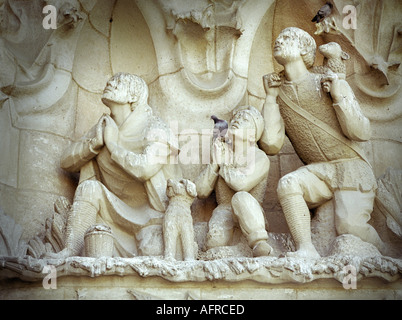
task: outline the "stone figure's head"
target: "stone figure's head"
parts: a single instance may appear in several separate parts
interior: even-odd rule
[[[282,65],[296,60],[302,57],[303,60],[307,68],[310,68],[314,64],[316,52],[316,44],[314,39],[308,33],[301,29],[293,27],[289,27],[281,31],[275,42],[273,54],[278,63]]]
[[[325,58],[330,59],[348,60],[350,57],[348,53],[344,52],[339,44],[335,42],[329,42],[331,43],[324,44],[318,47],[319,51]]]
[[[260,139],[263,132],[264,124],[264,120],[260,112],[255,108],[251,106],[240,106],[235,109],[229,125],[230,131],[233,135],[235,139],[233,140],[241,139],[242,141],[247,140],[251,140],[256,142]]]
[[[133,106],[147,103],[148,97],[148,87],[145,81],[140,77],[136,75],[127,73],[117,73],[108,81],[103,93],[102,100],[105,105],[107,105],[111,102],[124,105],[128,103],[132,105],[132,110],[135,107]]]
[[[191,181],[187,179],[182,179],[178,181],[172,179],[168,179],[167,182],[167,189],[166,193],[169,198],[170,199],[174,197],[180,197],[187,200],[191,202],[197,195],[196,185]]]

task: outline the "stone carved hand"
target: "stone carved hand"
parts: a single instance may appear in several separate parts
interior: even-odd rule
[[[223,140],[221,139],[216,139],[213,144],[213,151],[212,149],[213,154],[212,155],[213,163],[218,165],[229,164],[233,163],[232,159],[233,159],[232,151],[228,144]]]
[[[103,137],[106,145],[109,151],[109,152],[113,153],[113,151],[116,147],[118,142],[119,130],[115,122],[110,116],[106,115],[104,119],[106,124]]]
[[[322,87],[325,92],[330,93],[334,103],[337,103],[343,99],[342,88],[340,81],[338,77],[335,73],[331,73],[324,76],[321,81]]]
[[[271,73],[270,74],[264,75],[263,78],[264,88],[266,92],[268,98],[273,102],[275,102],[277,97],[279,94],[279,88],[281,84],[281,79],[278,73]]]
[[[90,143],[93,150],[98,150],[102,147],[104,146],[103,131],[104,133],[105,123],[105,119],[106,115],[105,115],[101,117],[96,126],[95,137],[91,139]]]

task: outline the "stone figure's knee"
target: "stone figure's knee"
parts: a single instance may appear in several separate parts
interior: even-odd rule
[[[298,179],[297,175],[293,173],[289,173],[281,178],[278,183],[277,190],[277,194],[280,199],[288,195],[293,194],[303,194],[303,192]]]
[[[86,180],[79,184],[79,185],[76,190],[75,195],[75,199],[81,200],[85,200],[89,202],[98,202],[102,195],[102,183],[96,180]]]
[[[351,230],[352,226],[348,221],[344,220],[338,220],[336,224],[336,230],[339,235],[351,233],[349,231]]]
[[[237,216],[241,215],[242,212],[249,211],[254,211],[261,207],[260,206],[257,200],[249,193],[245,191],[238,191],[232,198],[231,202],[233,210],[233,213]]]
[[[239,191],[233,195],[231,202],[232,203],[232,207],[239,207],[246,206],[248,202],[254,200],[253,196],[249,193],[245,191]]]
[[[344,234],[351,234],[358,235],[363,234],[367,232],[372,228],[368,221],[370,219],[370,215],[366,212],[360,214],[356,214],[349,216],[338,217],[340,216],[336,214],[335,220],[336,226],[336,230],[339,235]]]
[[[358,234],[362,231],[369,227],[369,225],[368,224],[361,221],[355,221],[351,219],[340,219],[336,221],[336,230],[338,234],[338,235],[347,234]]]
[[[371,192],[364,193],[355,191],[347,191],[343,190],[341,191],[335,191],[335,220],[338,234],[343,234],[348,233],[352,234],[359,233],[371,227],[368,223],[371,217],[371,213],[373,209],[373,204],[375,193]]]

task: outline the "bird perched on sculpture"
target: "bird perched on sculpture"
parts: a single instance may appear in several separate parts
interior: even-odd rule
[[[225,120],[220,119],[214,115],[212,115],[211,118],[214,122],[215,123],[213,131],[213,139],[221,138],[224,139],[228,129],[228,122]]]
[[[333,6],[334,5],[330,2],[326,2],[326,4],[322,6],[312,20],[312,22],[320,23],[318,22],[320,22],[331,14]]]

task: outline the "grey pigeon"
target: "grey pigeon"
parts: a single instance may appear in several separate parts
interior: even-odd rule
[[[214,115],[213,116],[212,114],[211,119],[213,119],[215,124],[213,132],[213,138],[215,139],[219,137],[224,138],[228,129],[228,122],[224,120],[220,119]]]
[[[332,3],[328,2],[326,2],[326,4],[321,7],[314,18],[313,17],[312,22],[316,22],[318,23],[322,21],[322,20],[330,15],[332,11],[333,6]]]

